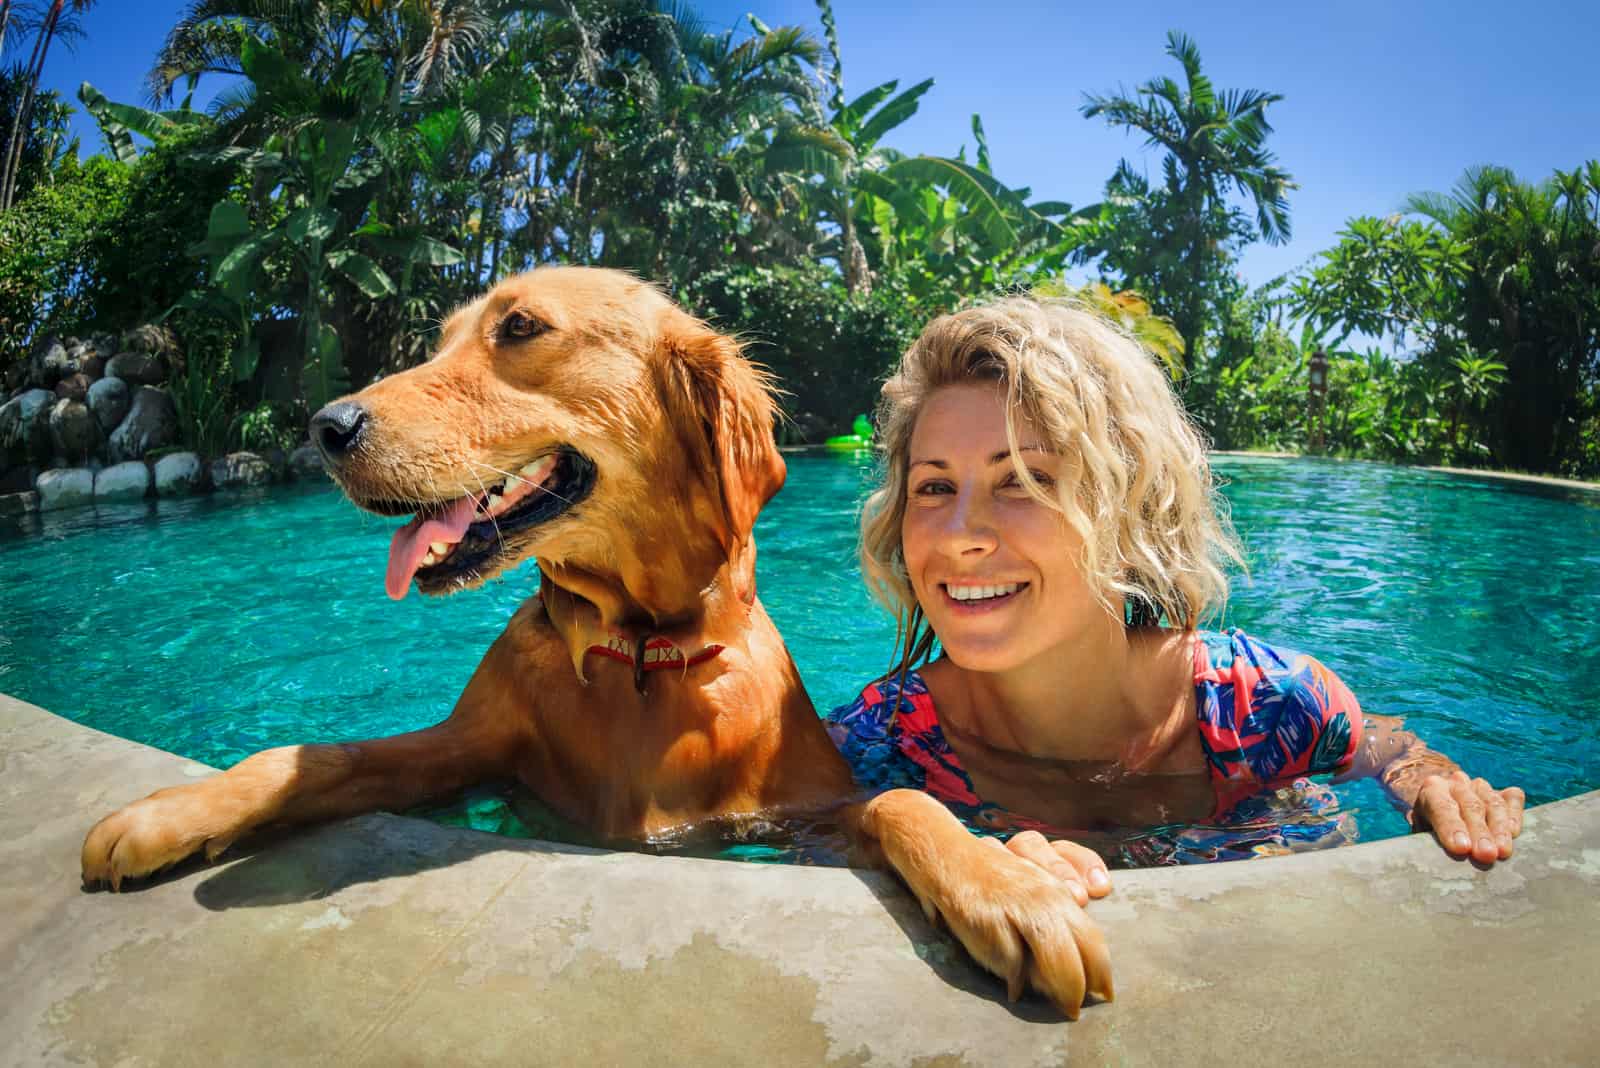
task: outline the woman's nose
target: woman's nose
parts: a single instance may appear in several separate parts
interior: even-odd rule
[[[988,496],[981,493],[964,490],[958,494],[951,510],[945,532],[948,550],[956,554],[985,553],[993,551],[998,546],[998,534]]]

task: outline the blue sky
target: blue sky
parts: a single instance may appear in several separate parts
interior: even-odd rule
[[[897,77],[904,88],[927,76],[937,80],[918,114],[889,140],[902,151],[950,154],[971,141],[970,115],[981,113],[998,176],[1010,184],[1031,186],[1035,197],[1092,203],[1122,155],[1157,171],[1139,140],[1080,117],[1083,94],[1131,87],[1156,74],[1179,75],[1178,65],[1162,53],[1168,28],[1194,36],[1215,85],[1272,90],[1286,98],[1268,112],[1276,131],[1269,144],[1300,186],[1290,197],[1294,238],[1285,247],[1252,246],[1242,268],[1253,285],[1300,265],[1330,244],[1349,215],[1395,212],[1410,192],[1448,189],[1468,165],[1490,162],[1509,166],[1527,180],[1600,156],[1600,87],[1594,50],[1600,38],[1600,3],[1529,0],[1515,5],[1461,2],[1267,4],[970,2],[866,3],[841,0],[835,7],[848,96]],[[186,5],[172,0],[110,1],[84,16],[87,37],[72,51],[52,52],[45,81],[75,104],[78,83],[88,79],[114,100],[143,102],[142,80],[162,39]],[[698,5],[710,27],[743,27],[746,11],[771,24],[801,24],[821,32],[811,0],[714,1]],[[93,121],[79,116],[85,152],[100,148]]]

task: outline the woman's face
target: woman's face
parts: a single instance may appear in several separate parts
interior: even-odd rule
[[[1081,543],[1059,512],[1033,499],[1018,481],[1007,442],[1004,386],[989,382],[942,387],[929,396],[911,434],[906,508],[901,530],[903,554],[916,597],[950,660],[966,670],[999,672],[1021,667],[1071,641],[1104,613],[1080,571]],[[1052,493],[1063,461],[1019,412],[1017,426],[1020,457],[1046,491]]]

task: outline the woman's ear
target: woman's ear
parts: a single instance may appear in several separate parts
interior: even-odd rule
[[[666,362],[666,390],[670,406],[676,410],[679,437],[701,446],[688,450],[688,455],[702,457],[714,470],[727,523],[727,547],[747,543],[759,511],[785,482],[786,466],[772,436],[776,410],[769,375],[745,359],[738,342],[687,316],[673,316],[663,334]]]

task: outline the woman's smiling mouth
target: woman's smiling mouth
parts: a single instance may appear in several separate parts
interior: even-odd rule
[[[949,582],[939,584],[947,603],[962,611],[981,611],[999,607],[1008,603],[1030,586],[1028,582],[988,583],[976,583],[970,582],[954,583]]]

